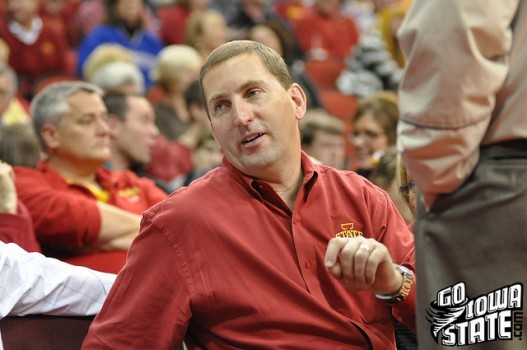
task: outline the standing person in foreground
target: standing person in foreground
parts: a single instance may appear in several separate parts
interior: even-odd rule
[[[254,41],[232,41],[221,46],[212,52],[202,69],[200,79],[203,97],[214,135],[225,155],[222,166],[211,171],[145,213],[140,234],[131,246],[126,264],[100,315],[92,325],[84,344],[85,349],[171,349],[184,339],[188,349],[253,349],[257,348],[348,349],[395,349],[393,317],[413,326],[415,302],[412,284],[414,255],[413,236],[386,194],[359,175],[312,163],[307,155],[301,151],[298,123],[304,116],[306,101],[302,88],[292,81],[282,58],[272,49]]]
[[[525,349],[527,342],[522,337],[522,310],[526,302],[522,287],[527,285],[526,227],[527,223],[527,72],[527,2],[516,0],[485,2],[474,0],[414,0],[413,6],[399,33],[402,48],[407,55],[408,63],[400,92],[401,120],[398,132],[398,144],[410,174],[423,195],[418,211],[415,228],[419,282],[417,317],[419,346],[423,349],[435,349],[444,346],[465,346],[480,349]]]

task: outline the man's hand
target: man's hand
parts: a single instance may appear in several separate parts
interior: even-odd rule
[[[396,293],[400,290],[403,280],[402,274],[394,268],[392,260],[387,249],[384,245],[373,239],[368,239],[361,237],[353,238],[334,238],[330,240],[326,251],[325,264],[331,274],[344,285],[350,289],[355,290],[370,290],[377,294],[387,295]]]
[[[14,183],[14,173],[12,167],[9,165],[0,161],[0,213],[16,214],[17,210],[17,205],[18,201],[16,189]]]

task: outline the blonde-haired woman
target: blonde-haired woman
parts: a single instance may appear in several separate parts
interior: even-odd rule
[[[196,50],[189,46],[185,45],[169,45],[162,50],[159,55],[156,63],[151,73],[151,77],[161,91],[163,96],[160,100],[154,103],[156,115],[156,124],[163,135],[169,140],[174,140],[184,133],[192,121],[187,108],[184,94],[186,90],[192,82],[198,79],[202,63],[202,57]]]

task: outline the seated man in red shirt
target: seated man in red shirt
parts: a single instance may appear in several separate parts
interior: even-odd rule
[[[190,349],[395,349],[394,318],[412,327],[415,321],[415,303],[412,268],[415,262],[413,236],[387,194],[358,174],[313,163],[302,150],[298,123],[305,115],[307,98],[300,86],[293,82],[284,60],[273,50],[255,41],[232,41],[220,46],[209,55],[201,73],[202,95],[215,138],[225,155],[222,165],[174,193],[166,200],[145,212],[140,234],[131,247],[126,265],[119,275],[101,311],[92,324],[82,349],[174,349],[183,339]]]
[[[118,272],[124,264],[127,249],[138,232],[142,212],[167,196],[151,180],[139,178],[130,171],[114,173],[102,168],[102,164],[110,158],[110,131],[107,121],[107,111],[102,98],[102,90],[93,85],[82,82],[63,82],[48,86],[32,100],[31,109],[34,125],[43,150],[48,157],[35,168],[15,167],[15,181],[19,198],[27,207],[32,216],[37,237],[45,254],[60,258],[68,262],[106,272]]]

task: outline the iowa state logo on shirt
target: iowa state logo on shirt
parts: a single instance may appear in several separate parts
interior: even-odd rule
[[[353,229],[354,225],[353,223],[345,223],[340,225],[342,230],[336,234],[336,237],[352,237],[363,236],[363,232],[356,230]]]
[[[118,191],[117,196],[126,199],[130,202],[138,202],[140,199],[140,188],[136,186],[128,188],[122,189]]]

